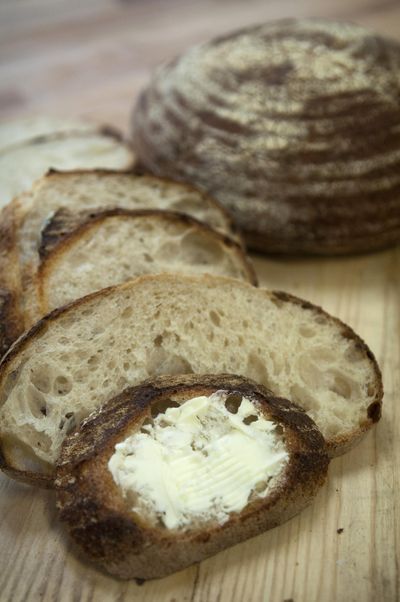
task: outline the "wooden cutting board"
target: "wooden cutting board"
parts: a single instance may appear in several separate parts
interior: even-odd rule
[[[111,579],[83,561],[57,522],[53,493],[33,489],[0,476],[0,602],[51,601],[224,602],[353,602],[393,602],[400,599],[399,551],[400,531],[400,247],[375,254],[339,259],[284,259],[253,257],[261,283],[273,288],[287,290],[320,305],[352,326],[369,344],[382,368],[385,388],[384,410],[381,422],[355,450],[331,463],[328,481],[311,507],[284,525],[166,579],[140,585]],[[195,42],[248,23],[291,15],[348,18],[400,39],[400,5],[398,1],[338,0],[333,3],[281,0],[214,1],[154,0],[140,1],[70,0],[3,0],[0,6],[0,120],[37,113],[88,116],[126,128],[134,96],[156,64]]]

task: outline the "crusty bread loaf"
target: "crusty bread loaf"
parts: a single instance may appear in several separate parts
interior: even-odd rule
[[[125,579],[162,577],[214,554],[223,549],[260,533],[289,519],[309,503],[325,479],[328,463],[324,440],[311,419],[294,405],[285,400],[274,397],[270,392],[250,381],[231,375],[205,376],[188,375],[175,377],[163,377],[126,390],[107,404],[99,413],[85,422],[79,431],[65,439],[56,474],[57,500],[61,519],[66,522],[72,536],[88,557],[112,574]],[[288,458],[281,471],[267,482],[257,482],[243,508],[221,519],[216,517],[210,507],[210,516],[193,517],[184,527],[168,528],[159,518],[157,523],[138,510],[133,510],[134,498],[124,494],[113,478],[108,466],[116,444],[139,432],[145,423],[149,424],[169,407],[180,406],[192,398],[212,395],[217,391],[221,405],[226,404],[228,411],[236,412],[243,398],[249,400],[257,413],[276,425],[276,437],[286,448]],[[251,469],[244,458],[235,466],[237,486],[241,483]],[[200,481],[197,473],[196,485],[199,497],[204,496],[207,479]],[[218,451],[225,466],[230,464],[223,447]],[[187,493],[192,485],[189,474],[184,484]],[[204,419],[203,433],[208,433],[209,425]]]
[[[18,195],[30,189],[35,180],[43,176],[51,167],[64,170],[105,168],[114,169],[131,169],[134,161],[132,149],[117,132],[108,128],[98,128],[98,131],[75,131],[68,133],[62,132],[32,139],[0,150],[0,208],[5,205]]]
[[[158,209],[185,213],[207,223],[214,228],[240,242],[240,238],[233,227],[229,215],[213,199],[191,187],[157,178],[103,170],[94,171],[51,172],[36,183],[31,191],[14,200],[0,215],[0,226],[5,235],[0,237],[0,290],[4,299],[13,297],[13,303],[7,302],[0,306],[0,322],[4,324],[3,332],[0,329],[0,356],[9,346],[32,322],[40,310],[31,305],[35,296],[29,293],[36,287],[36,276],[44,250],[61,241],[62,237],[87,219],[87,211],[123,208],[130,210],[147,209]]]
[[[157,375],[191,373],[200,374],[230,372],[248,377],[268,387],[274,394],[291,400],[307,410],[327,440],[330,454],[340,454],[353,445],[380,418],[382,394],[381,374],[373,355],[366,345],[350,328],[313,305],[284,293],[267,291],[233,279],[207,276],[159,275],[147,276],[90,295],[48,315],[17,341],[0,364],[0,437],[3,470],[16,477],[50,482],[63,439],[73,426],[106,401],[127,387]]]
[[[51,136],[58,136],[73,133],[79,133],[98,132],[99,128],[98,124],[85,120],[70,118],[39,115],[26,118],[10,121],[0,123],[0,152],[11,147],[18,146],[34,139]]]
[[[51,250],[42,247],[42,260],[32,290],[24,294],[30,295],[25,303],[27,318],[32,324],[47,313],[74,300],[101,289],[146,274],[173,272],[185,274],[210,274],[228,276],[256,284],[255,273],[240,245],[201,222],[183,214],[153,210],[131,211],[124,209],[112,210],[94,213],[54,247],[54,222],[49,223],[42,235],[42,241],[51,240]],[[63,229],[61,218],[55,225],[56,233]]]
[[[267,252],[345,253],[379,248],[400,241],[400,145],[398,133],[400,118],[400,43],[381,38],[356,25],[317,20],[282,20],[231,33],[194,48],[157,71],[151,83],[141,94],[134,113],[133,130],[135,152],[141,165],[154,173],[194,183],[211,193],[234,213],[250,247]]]

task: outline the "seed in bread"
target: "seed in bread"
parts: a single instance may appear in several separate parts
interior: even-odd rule
[[[66,439],[57,468],[56,493],[61,519],[66,522],[72,536],[88,557],[112,574],[125,579],[162,577],[199,561],[229,546],[276,526],[293,516],[309,503],[325,480],[328,463],[324,440],[311,419],[294,405],[250,381],[231,375],[205,376],[188,375],[173,377],[161,377],[125,391],[107,403],[98,414],[85,421],[80,430]],[[150,448],[153,461],[149,471],[147,453]]]
[[[350,328],[312,304],[287,294],[260,289],[238,280],[213,276],[162,275],[143,277],[90,295],[50,314],[33,327],[29,333],[18,340],[0,364],[0,440],[3,469],[13,476],[51,483],[54,467],[65,435],[93,411],[128,386],[136,385],[148,378],[165,374],[230,372],[250,378],[268,387],[275,395],[289,399],[305,409],[325,437],[331,455],[344,453],[381,417],[382,383],[379,368],[370,350]]]
[[[331,254],[376,249],[400,241],[400,145],[398,133],[400,118],[400,44],[383,38],[353,24],[301,19],[277,21],[231,33],[194,48],[156,72],[149,86],[142,93],[134,111],[133,134],[135,151],[142,166],[154,173],[194,183],[208,191],[233,212],[250,248],[266,252],[311,253]]]

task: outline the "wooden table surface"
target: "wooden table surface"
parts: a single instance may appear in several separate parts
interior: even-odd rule
[[[385,390],[383,420],[355,450],[331,463],[328,481],[311,507],[284,525],[166,579],[145,583],[123,582],[109,578],[79,558],[57,521],[52,493],[33,489],[0,476],[0,602],[60,600],[64,601],[213,602],[330,602],[393,602],[400,599],[399,551],[400,531],[400,411],[399,407],[400,375],[400,248],[374,254],[340,259],[299,259],[253,258],[262,283],[272,288],[285,289],[316,302],[351,325],[369,343],[383,370]],[[1,0],[0,5],[0,120],[39,113],[90,117],[126,128],[135,96],[156,64],[175,55],[191,44],[246,24],[287,16],[319,16],[351,20],[400,39],[400,0],[338,0],[331,2],[304,0],[236,0],[138,0],[134,1],[78,0]]]

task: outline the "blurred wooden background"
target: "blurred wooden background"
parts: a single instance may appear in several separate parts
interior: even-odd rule
[[[400,599],[399,552],[400,530],[400,314],[400,248],[370,255],[337,259],[299,259],[253,258],[262,283],[270,287],[288,290],[316,302],[349,323],[368,342],[382,367],[386,393],[383,420],[353,452],[332,462],[328,482],[312,506],[289,523],[171,577],[142,585],[112,579],[83,562],[57,523],[53,494],[25,487],[0,476],[0,602],[53,601],[226,602],[393,602]],[[400,40],[400,0],[246,0],[242,1],[222,0],[0,0],[0,120],[40,113],[73,116],[86,116],[120,126],[126,131],[134,98],[156,65],[176,55],[191,44],[244,25],[287,16],[318,16],[353,21]]]

